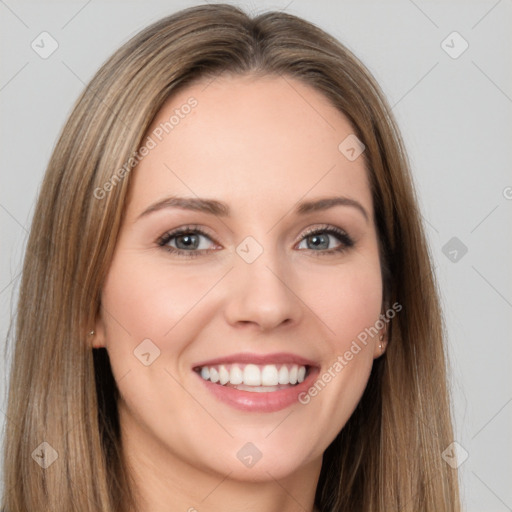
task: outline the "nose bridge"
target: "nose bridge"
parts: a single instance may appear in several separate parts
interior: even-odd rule
[[[271,244],[272,237],[267,236],[262,244],[253,237],[247,237],[236,247],[235,267],[231,273],[231,280],[226,315],[228,320],[231,324],[242,323],[250,323],[257,324],[263,330],[275,327],[283,323],[295,323],[300,319],[301,311],[300,302],[293,292],[293,273],[291,267],[287,265],[278,247]]]

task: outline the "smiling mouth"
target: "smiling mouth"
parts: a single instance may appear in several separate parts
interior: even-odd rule
[[[207,365],[194,368],[203,380],[222,386],[234,388],[242,391],[263,392],[273,392],[278,390],[291,388],[303,382],[310,372],[310,366],[306,365],[292,364],[266,364],[262,365],[254,364],[236,364],[223,364]]]

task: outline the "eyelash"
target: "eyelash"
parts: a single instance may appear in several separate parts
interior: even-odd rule
[[[173,254],[190,258],[196,257],[213,252],[216,249],[190,250],[183,250],[168,246],[166,245],[173,239],[181,235],[194,234],[198,234],[207,237],[213,242],[211,236],[199,227],[190,225],[192,226],[186,226],[164,234],[157,241],[158,246]],[[336,227],[328,225],[312,228],[303,233],[299,243],[308,237],[317,234],[335,235],[341,243],[338,247],[331,249],[319,251],[309,249],[307,250],[316,256],[321,256],[339,254],[354,246],[354,242],[350,236],[344,231]]]
[[[317,234],[323,234],[332,235],[338,238],[339,242],[341,242],[339,246],[331,249],[320,251],[308,250],[315,256],[333,255],[342,253],[354,246],[354,241],[345,231],[336,227],[328,225],[324,225],[319,227],[311,228],[301,235],[300,243],[301,242],[308,237]]]
[[[205,236],[211,240],[211,236],[197,226],[184,226],[186,227],[179,228],[173,231],[166,233],[157,240],[158,245],[167,251],[174,254],[191,258],[197,257],[204,253],[208,254],[214,251],[212,249],[196,251],[189,251],[175,248],[166,245],[174,238],[181,235],[190,234],[199,234]]]

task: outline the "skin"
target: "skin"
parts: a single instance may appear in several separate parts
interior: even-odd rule
[[[130,195],[118,243],[102,293],[102,311],[97,321],[94,347],[106,346],[121,396],[119,406],[123,445],[132,477],[138,489],[138,511],[282,511],[312,510],[323,453],[350,417],[365,389],[374,359],[383,354],[375,336],[308,405],[296,404],[278,412],[260,413],[241,411],[217,400],[192,370],[195,363],[244,351],[259,354],[289,352],[317,361],[322,375],[365,328],[374,325],[382,310],[382,284],[372,200],[362,156],[351,163],[337,148],[341,141],[355,130],[321,93],[289,77],[222,76],[209,83],[196,83],[168,100],[153,123],[155,128],[193,95],[199,103],[142,161],[133,172]],[[200,236],[199,256],[192,258],[171,253],[156,242],[167,232],[192,223],[207,231],[208,237]],[[232,213],[227,217],[177,208],[164,208],[139,217],[149,206],[171,195],[206,198],[226,202]],[[303,235],[308,228],[325,229],[325,225],[341,228],[355,241],[353,246],[329,255]],[[296,202],[343,195],[360,203],[369,219],[356,207],[342,205],[304,215],[294,213]],[[246,263],[235,250],[248,235],[254,238],[264,251],[253,263]],[[147,367],[134,356],[134,350],[146,338],[157,346],[161,355]],[[249,469],[235,455],[249,441],[263,454],[260,460]],[[322,235],[331,249],[344,245],[338,238]]]

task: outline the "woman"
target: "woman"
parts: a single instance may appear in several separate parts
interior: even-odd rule
[[[440,456],[452,440],[441,317],[427,247],[400,137],[382,93],[364,66],[337,41],[304,20],[282,13],[267,13],[252,19],[233,6],[215,5],[188,9],[155,23],[130,40],[105,63],[78,100],[51,158],[34,218],[23,271],[10,390],[5,455],[5,511],[99,511],[227,510],[288,511],[459,511],[457,473]]]

